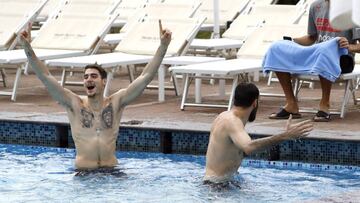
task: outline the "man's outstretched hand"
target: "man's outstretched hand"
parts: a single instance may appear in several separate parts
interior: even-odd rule
[[[172,34],[170,30],[167,29],[163,30],[161,20],[159,20],[159,26],[160,34],[161,44],[167,46],[170,44]]]
[[[292,115],[290,115],[290,116],[285,127],[285,137],[283,137],[287,140],[288,139],[297,139],[302,138],[308,135],[313,129],[313,125],[310,120],[306,120],[295,124],[290,123],[292,122]]]

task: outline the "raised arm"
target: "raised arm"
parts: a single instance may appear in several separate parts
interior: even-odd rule
[[[37,76],[42,82],[48,90],[48,91],[52,97],[62,105],[66,107],[71,109],[73,108],[72,103],[75,99],[78,99],[78,96],[68,90],[63,88],[62,86],[58,84],[57,80],[51,75],[46,66],[43,62],[39,60],[31,46],[29,42],[28,35],[28,31],[24,31],[20,33],[20,43],[23,45],[25,53],[28,59],[29,63],[33,69]]]
[[[161,42],[159,47],[156,52],[152,60],[146,66],[140,76],[135,79],[126,89],[123,89],[115,93],[111,97],[115,100],[113,101],[118,103],[120,107],[127,105],[140,95],[146,87],[152,80],[161,64],[162,61],[166,53],[169,44],[171,40],[171,32],[168,30],[163,30],[162,28],[161,21],[159,21],[160,35]]]
[[[286,127],[286,131],[283,133],[275,135],[268,137],[252,140],[245,130],[237,125],[235,126],[230,134],[231,139],[237,147],[243,151],[244,153],[248,155],[254,152],[261,150],[265,148],[279,143],[286,140],[292,139],[296,139],[301,138],[307,136],[309,132],[314,128],[310,120],[303,121],[293,125],[291,125],[291,118],[289,118]]]

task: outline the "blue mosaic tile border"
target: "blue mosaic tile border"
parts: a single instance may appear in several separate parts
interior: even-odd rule
[[[120,129],[117,142],[117,149],[123,151],[138,151],[155,152],[159,152],[160,150],[160,132],[156,130],[144,130],[138,129],[124,128],[120,128]]]
[[[140,151],[155,152],[159,152],[160,146],[160,132],[155,130],[146,130],[126,128],[120,128],[116,145],[117,150],[126,151]],[[73,148],[75,147],[71,132],[71,130],[69,127],[68,134],[68,139],[69,147]]]
[[[246,159],[242,161],[242,166],[249,166],[261,168],[269,168],[284,169],[295,170],[300,169],[304,170],[304,169],[316,171],[334,171],[343,170],[360,171],[360,167],[351,165],[347,165],[319,164],[308,163],[302,162],[296,162],[276,161],[272,161],[256,160]]]
[[[18,122],[12,122],[0,121],[0,143],[15,144],[33,145],[54,146],[59,146],[59,139],[56,132],[56,126],[47,124],[38,124]]]
[[[209,133],[189,132],[173,132],[172,135],[172,152],[174,153],[201,154],[205,154],[207,150],[209,135]]]
[[[300,142],[292,141],[288,141],[274,147],[249,156],[253,159],[280,160],[287,161],[295,161],[319,163],[327,163],[345,165],[356,165],[360,166],[360,142],[342,141],[314,140],[307,139]],[[169,142],[170,146],[170,153],[205,154],[207,149],[209,133],[203,132],[183,132],[179,131],[169,132],[162,132],[159,130],[150,129],[128,128],[120,128],[118,139],[116,144],[117,150],[128,151],[161,152],[163,148],[162,142],[165,135]],[[0,121],[0,143],[13,144],[37,145],[57,147],[62,146],[75,148],[71,135],[70,127],[65,126],[61,126],[61,130],[56,124],[36,123],[5,121]],[[64,139],[64,134],[67,134],[67,139]],[[251,136],[257,138],[261,136]]]
[[[360,142],[340,141],[314,140],[302,140],[300,141],[291,141],[283,142],[280,146],[279,154],[280,156],[280,160],[297,160],[307,162],[327,163],[342,164],[351,164],[360,165]]]

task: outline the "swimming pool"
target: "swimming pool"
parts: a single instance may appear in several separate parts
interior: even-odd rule
[[[138,152],[118,152],[119,169],[127,175],[123,176],[96,174],[75,178],[73,164],[75,153],[74,149],[51,148],[15,145],[0,144],[0,202],[148,202],[299,202],[316,200],[360,190],[360,168],[349,166],[323,165],[288,162],[274,162],[246,159],[236,178],[242,188],[231,186],[221,191],[202,184],[202,177],[204,172],[205,156],[181,155]]]

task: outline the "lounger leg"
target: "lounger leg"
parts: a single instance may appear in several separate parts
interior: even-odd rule
[[[225,95],[225,90],[226,92],[225,87],[225,83],[226,83],[225,79],[220,79],[219,82],[219,95],[220,97],[224,97]]]
[[[214,85],[215,83],[215,79],[210,79],[209,84]],[[210,75],[213,77],[216,75],[212,74]]]
[[[11,98],[12,101],[16,101],[16,96],[18,85],[19,84],[22,70],[22,67],[18,67],[20,68],[17,68],[16,75],[15,79],[12,93]]]
[[[301,88],[301,81],[297,78],[295,78],[293,90],[294,91],[294,95],[296,99],[297,101],[298,99],[298,94]]]
[[[183,110],[184,110],[185,103],[187,98],[188,90],[190,85],[189,82],[189,74],[186,74],[185,78],[185,82],[182,98],[181,105],[180,109]]]
[[[134,69],[128,65],[127,68],[129,76],[130,83],[131,82],[135,81],[134,80]]]
[[[186,83],[185,85],[185,80],[186,74],[182,74],[182,90],[184,90]]]
[[[109,73],[108,71],[107,78],[107,79],[104,91],[104,97],[108,97],[109,96],[110,88],[113,77],[113,71],[112,69]]]
[[[202,80],[200,78],[196,78],[195,81],[195,103],[199,103],[203,102],[201,100],[201,86]],[[196,74],[196,76],[201,76],[198,74]]]
[[[178,96],[179,96],[179,86],[178,81],[176,77],[176,75],[171,75],[172,81],[173,81],[173,85],[175,90],[175,95]]]
[[[236,87],[238,83],[238,76],[236,76],[233,78],[233,82],[230,96],[229,100],[228,109],[229,110],[230,110],[233,104],[234,92]]]
[[[355,92],[356,91],[355,88],[355,83],[354,85],[355,81],[356,80],[351,80],[350,83],[351,83],[350,86],[350,90],[352,94],[354,105],[357,105],[357,100]]]
[[[268,79],[268,81],[267,85],[270,86],[271,84],[271,80],[273,76],[272,77],[273,73],[274,72],[270,71]]]
[[[62,72],[62,74],[60,84],[63,88],[64,87],[66,82],[67,72],[65,68],[64,68]]]
[[[74,75],[73,68],[74,67],[69,68],[71,69],[69,76],[72,77]]]
[[[159,102],[164,102],[165,100],[165,67],[164,65],[160,65],[159,69],[158,70],[158,98]]]
[[[251,82],[251,80],[252,82],[251,77],[249,73],[246,73],[247,78],[246,76],[247,80],[247,82]]]
[[[256,71],[255,70],[254,75],[253,81],[255,82],[259,82],[260,78],[260,72],[258,71]]]
[[[27,75],[29,74],[29,63],[26,63],[24,69],[24,74]]]
[[[345,85],[345,91],[343,101],[341,107],[340,118],[344,118],[346,110],[346,106],[348,102],[350,94],[350,84],[349,80],[346,80]]]
[[[310,89],[314,89],[314,85],[315,87],[314,82],[309,82],[309,87]]]
[[[1,73],[3,85],[5,88],[7,86],[6,81],[6,74],[4,69],[2,68],[0,71]]]

